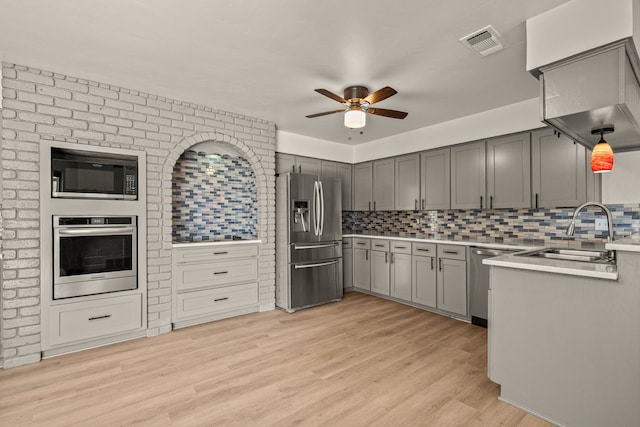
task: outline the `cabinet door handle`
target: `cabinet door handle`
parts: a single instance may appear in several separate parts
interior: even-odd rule
[[[214,299],[214,302],[224,301],[229,299],[228,297],[224,297],[222,298],[218,298]]]
[[[493,207],[493,196],[490,196],[490,204],[489,208],[492,209]]]
[[[391,253],[391,264],[395,263],[394,262],[394,253]]]
[[[368,210],[371,211],[371,201],[369,201],[368,204],[369,207]]]
[[[302,173],[301,165],[298,166],[299,173]]]
[[[388,252],[385,252],[385,263],[388,263]]]
[[[222,271],[218,272],[215,272],[212,274],[217,275],[228,274],[228,271]]]
[[[365,250],[365,260],[368,260],[369,258],[369,250],[367,250],[369,249]]]
[[[482,209],[483,205],[483,196],[480,196],[480,209]]]
[[[373,209],[375,212],[376,208],[376,201],[374,201],[373,204]]]
[[[442,271],[442,258],[440,258],[439,261],[439,271]]]
[[[422,208],[424,211],[425,207],[425,199],[422,199]]]
[[[434,257],[430,257],[430,264],[431,270],[434,270],[434,262],[435,258]]]
[[[418,210],[418,199],[415,199],[415,204],[414,202],[415,210]]]
[[[91,321],[95,320],[104,319],[112,317],[112,315],[108,314],[106,315],[91,317],[87,320]]]
[[[535,207],[537,210],[538,206],[538,198],[539,196],[537,192],[535,195]]]
[[[292,165],[292,172],[296,173],[295,172],[295,165],[296,164]]]

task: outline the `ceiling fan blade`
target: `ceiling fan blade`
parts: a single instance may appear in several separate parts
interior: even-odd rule
[[[395,110],[376,108],[367,108],[366,113],[392,118],[400,119],[404,119],[409,113]]]
[[[308,118],[313,118],[326,115],[343,112],[346,110],[342,109],[338,109],[340,110],[336,110],[319,113],[314,114],[305,116]]]
[[[315,89],[315,91],[338,102],[342,103],[346,103],[346,100],[338,95],[335,94],[325,89]]]
[[[371,104],[379,102],[398,93],[396,90],[388,86],[379,90],[368,95],[368,96],[363,99]]]

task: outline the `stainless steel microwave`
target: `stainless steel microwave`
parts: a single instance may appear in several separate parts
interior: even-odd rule
[[[134,156],[52,147],[51,152],[52,190],[51,195],[55,198],[82,198],[105,199],[138,200],[138,157]]]

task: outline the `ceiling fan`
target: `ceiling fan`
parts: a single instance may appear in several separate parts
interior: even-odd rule
[[[368,88],[361,86],[349,86],[344,91],[344,98],[325,89],[315,89],[315,91],[338,102],[342,103],[344,107],[340,109],[309,115],[305,116],[308,118],[313,118],[330,114],[345,112],[344,124],[347,128],[360,128],[365,126],[366,122],[366,113],[381,116],[399,119],[404,119],[409,113],[395,110],[376,108],[371,106],[374,104],[395,95],[397,91],[388,86],[381,89],[370,94]]]

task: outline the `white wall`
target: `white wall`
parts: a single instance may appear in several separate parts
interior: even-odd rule
[[[639,0],[615,0],[611,1],[595,0],[573,0],[530,19],[526,21],[527,35],[527,70],[529,71],[585,51],[608,44],[615,41],[633,36],[634,22],[637,26],[638,18],[634,19],[633,13],[638,14]],[[636,35],[634,39],[637,47],[640,35]]]
[[[349,163],[353,163],[353,147],[349,145],[329,141],[278,130],[276,136],[276,151],[279,152],[318,158]]]
[[[615,154],[614,167],[611,172],[603,174],[602,183],[603,203],[607,204],[622,203],[640,203],[640,151]]]
[[[546,126],[540,120],[540,103],[539,98],[535,98],[468,116],[401,134],[354,146],[354,163],[408,153],[450,145],[537,128]]]

